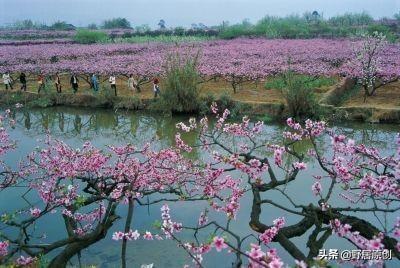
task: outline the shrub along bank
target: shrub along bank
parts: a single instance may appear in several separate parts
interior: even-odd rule
[[[136,96],[132,97],[122,96],[80,94],[65,93],[61,94],[53,93],[48,93],[39,95],[31,92],[12,92],[0,91],[0,104],[4,109],[13,106],[18,103],[22,104],[27,108],[42,108],[56,106],[83,107],[97,109],[110,109],[115,110],[120,109],[133,111],[138,110],[142,110],[159,113],[161,110],[154,110],[154,99],[141,99]],[[218,97],[218,98],[209,93],[208,95],[199,97],[200,107],[198,114],[203,114],[208,113],[211,103],[215,101],[221,109],[228,108],[234,117],[238,117],[245,114],[249,114],[254,118],[266,121],[278,121],[285,120],[289,115],[287,107],[281,103],[253,103],[234,100],[228,94],[224,94]],[[376,107],[342,107],[324,103],[319,104],[320,118],[325,120],[346,121],[353,120],[366,122],[383,123],[400,123],[400,108],[387,109]]]

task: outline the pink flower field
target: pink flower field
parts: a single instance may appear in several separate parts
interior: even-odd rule
[[[104,45],[54,44],[20,45],[19,46],[5,45],[0,47],[0,73],[8,70],[12,72],[44,73],[49,74],[57,72],[73,72],[81,74],[87,74],[91,73],[106,74],[112,73],[125,75],[131,73],[141,77],[151,77],[155,75],[163,75],[163,64],[167,55],[176,50],[187,53],[193,53],[200,52],[200,71],[203,76],[236,77],[245,77],[249,79],[258,79],[284,72],[289,66],[296,72],[305,74],[330,76],[335,75],[352,76],[359,76],[360,72],[355,61],[356,57],[354,51],[361,45],[359,41],[345,39],[341,40],[316,39],[302,40],[236,39],[225,41],[212,41],[196,43],[185,43],[178,46],[170,44],[159,43],[137,44],[108,44]],[[380,56],[381,61],[380,76],[390,78],[400,76],[400,46],[396,44],[388,44]]]

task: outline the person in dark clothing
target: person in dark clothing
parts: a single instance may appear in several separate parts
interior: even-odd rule
[[[38,80],[38,92],[39,94],[41,90],[45,88],[44,77],[42,74],[39,74],[38,78],[37,82]]]
[[[92,88],[93,88],[95,92],[97,92],[99,88],[99,82],[97,77],[96,74],[93,73],[91,78],[91,82]]]
[[[73,90],[75,94],[78,90],[79,84],[78,85],[79,81],[76,75],[74,74],[71,76],[70,83],[73,89]]]
[[[21,92],[22,90],[26,91],[27,89],[27,85],[26,76],[24,72],[22,72],[21,74],[20,72],[19,80],[21,84]]]

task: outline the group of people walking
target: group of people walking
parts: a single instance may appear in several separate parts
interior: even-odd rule
[[[8,71],[2,75],[3,83],[5,85],[5,89],[8,90],[9,87],[13,91],[13,88],[14,80]],[[19,81],[21,85],[20,91],[26,91],[27,89],[27,77],[25,73],[21,72],[19,76]],[[43,74],[39,74],[37,78],[38,88],[38,93],[40,93],[45,87],[45,78]],[[61,80],[58,74],[59,73],[56,73],[55,78],[55,84],[57,92],[61,92]]]
[[[8,71],[2,75],[3,82],[7,91],[10,88],[12,91],[13,89],[14,80]],[[140,86],[138,82],[134,77],[132,73],[128,79],[128,88],[131,90],[136,90],[140,93]],[[79,80],[77,74],[73,73],[70,78],[70,84],[74,93],[78,92],[79,86]],[[90,83],[91,87],[95,92],[99,92],[99,80],[96,74],[92,74],[90,78]],[[37,78],[38,89],[37,92],[39,93],[45,89],[46,79],[44,75],[40,73]],[[115,75],[111,74],[108,80],[111,90],[113,90],[116,97],[117,95],[117,79]],[[27,91],[27,77],[25,73],[21,72],[19,76],[19,81],[21,85],[21,91]],[[58,72],[54,76],[54,84],[57,92],[60,93],[62,92],[62,86],[61,79]],[[160,93],[159,78],[155,78],[152,80],[153,84],[154,99],[158,97]]]
[[[2,75],[3,83],[5,86],[5,88],[7,91],[9,87],[12,91],[13,90],[13,86],[14,80],[10,74],[11,73],[7,72]],[[19,79],[21,86],[21,90],[22,90],[26,91],[27,87],[27,81],[25,73],[22,72],[19,77]]]

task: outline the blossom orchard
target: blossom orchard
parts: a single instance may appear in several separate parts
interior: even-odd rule
[[[132,73],[136,76],[139,86],[150,82],[154,76],[165,76],[164,63],[170,54],[177,51],[183,54],[190,50],[201,53],[198,70],[204,81],[215,79],[222,79],[230,83],[235,91],[245,82],[256,82],[271,76],[283,73],[288,70],[288,60],[290,59],[290,67],[294,72],[314,76],[342,76],[360,79],[364,81],[368,72],[378,79],[389,80],[397,79],[400,75],[400,46],[396,44],[387,44],[380,46],[376,68],[371,69],[363,64],[366,54],[365,48],[369,51],[373,51],[372,46],[364,47],[364,44],[374,45],[376,38],[372,36],[359,40],[344,39],[340,40],[315,39],[305,40],[287,40],[247,39],[222,40],[194,43],[182,43],[177,47],[170,44],[155,43],[145,44],[110,44],[100,45],[56,44],[42,44],[26,46],[22,45],[18,46],[6,45],[0,47],[0,74],[8,71],[16,73],[23,72],[30,74],[36,74],[40,72],[46,75],[52,75],[56,73],[75,73],[87,78],[93,73],[100,75],[116,74],[120,76],[127,76]]]

